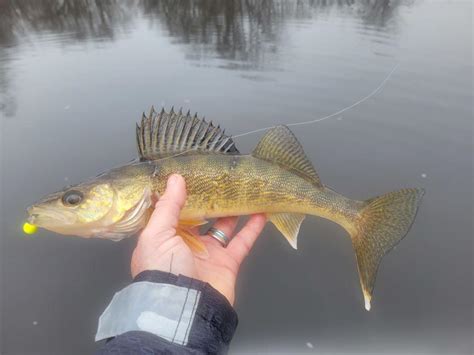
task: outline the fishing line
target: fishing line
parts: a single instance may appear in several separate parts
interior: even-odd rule
[[[375,95],[384,87],[386,83],[397,69],[400,64],[396,64],[392,70],[388,74],[380,84],[370,93],[366,96],[354,103],[336,112],[326,116],[312,120],[286,124],[286,126],[297,126],[311,124],[323,121],[328,119],[339,115],[361,104]],[[236,138],[263,131],[276,127],[274,126],[269,126],[267,127],[261,128],[240,134],[231,136],[232,138]]]
[[[173,261],[174,253],[172,253],[170,262],[170,266],[169,273],[172,273],[172,269]]]
[[[286,126],[294,126],[307,125],[320,122],[332,118],[341,114],[361,104],[369,99],[381,91],[387,82],[398,68],[400,64],[396,64],[377,87],[374,90],[364,97],[350,105],[336,112],[323,117],[311,120],[293,123],[286,124]],[[269,126],[267,127],[261,128],[253,130],[239,134],[229,136],[232,138],[237,138],[260,132],[268,130],[273,128],[277,126]],[[157,160],[159,161],[183,155],[193,150],[189,148],[189,150],[178,153],[177,154],[159,159]]]

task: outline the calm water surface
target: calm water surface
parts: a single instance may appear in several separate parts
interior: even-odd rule
[[[135,158],[134,125],[142,111],[154,106],[190,108],[221,124],[234,135],[261,127],[320,118],[350,105],[374,90],[395,65],[400,65],[381,92],[360,105],[327,121],[293,128],[325,184],[350,197],[364,199],[402,187],[423,186],[427,192],[416,221],[408,236],[381,264],[371,313],[364,310],[351,243],[344,230],[328,221],[310,217],[303,223],[297,252],[269,225],[245,264],[238,285],[237,310],[241,321],[232,345],[232,353],[272,352],[289,353],[472,353],[472,290],[473,187],[472,164],[472,4],[467,1],[218,1],[103,1],[83,0],[5,1],[0,1],[1,256],[1,352],[7,354],[83,354],[93,351],[97,318],[115,292],[129,282],[129,261],[134,239],[118,242],[64,237],[43,231],[30,238],[20,232],[26,206],[45,194]],[[247,153],[256,145],[260,133],[236,139],[240,150]]]

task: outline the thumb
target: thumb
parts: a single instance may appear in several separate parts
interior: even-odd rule
[[[168,179],[166,189],[163,195],[159,199],[155,206],[155,208],[145,229],[143,230],[142,235],[155,236],[165,231],[176,229],[179,219],[180,212],[184,205],[186,200],[186,187],[184,177],[173,173]]]

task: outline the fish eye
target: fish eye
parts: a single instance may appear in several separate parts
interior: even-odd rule
[[[71,190],[67,192],[62,196],[62,201],[64,205],[69,206],[73,206],[77,205],[83,200],[83,196],[82,192],[75,190]]]

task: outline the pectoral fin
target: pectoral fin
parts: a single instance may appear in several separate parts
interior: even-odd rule
[[[189,226],[179,225],[177,229],[176,228],[177,235],[181,236],[183,240],[192,251],[197,255],[203,258],[207,258],[208,256],[207,248],[201,240],[196,235],[189,231]]]
[[[181,226],[192,227],[197,227],[205,224],[209,221],[202,219],[185,219],[187,220],[180,219],[179,221],[179,225]]]
[[[291,213],[276,213],[274,214],[268,214],[267,217],[285,237],[293,248],[297,250],[297,238],[300,226],[305,217],[305,214]]]

